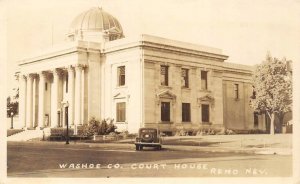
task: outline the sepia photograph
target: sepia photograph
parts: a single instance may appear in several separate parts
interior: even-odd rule
[[[4,115],[1,128],[3,165],[0,183],[85,183],[89,182],[124,183],[159,181],[174,183],[190,182],[219,183],[300,183],[299,142],[299,87],[297,77],[299,72],[300,48],[300,0],[256,0],[252,1],[240,0],[162,0],[65,0],[61,1],[29,0],[1,1],[1,68],[5,71],[1,91]]]

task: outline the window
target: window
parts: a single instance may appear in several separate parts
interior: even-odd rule
[[[45,90],[46,92],[48,87],[47,82],[45,82]]]
[[[209,105],[205,104],[202,104],[201,107],[202,114],[201,112],[202,116],[202,122],[207,123],[209,122]]]
[[[239,99],[239,85],[238,84],[234,84],[234,95],[235,99]]]
[[[118,86],[124,86],[125,84],[125,66],[122,66],[118,67]]]
[[[116,106],[116,118],[117,122],[125,122],[126,118],[126,103],[124,102],[119,102],[121,103],[117,103]]]
[[[170,120],[170,102],[161,102],[161,121],[165,121],[169,122]]]
[[[190,122],[190,103],[182,103],[182,122]]]
[[[207,88],[207,76],[208,72],[206,71],[201,71],[201,88],[202,90],[206,90]]]
[[[188,69],[182,69],[182,71],[180,72],[182,72],[181,76],[183,77],[181,77],[182,83],[182,87],[187,88],[189,87],[188,74]]]
[[[168,86],[168,66],[162,65],[161,68],[160,72],[161,78],[161,85],[166,86]]]
[[[68,74],[66,74],[66,80],[65,78],[66,82],[66,93],[68,93]]]

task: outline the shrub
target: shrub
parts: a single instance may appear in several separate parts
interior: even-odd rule
[[[203,134],[202,130],[198,130],[196,134],[198,136],[202,136]]]
[[[115,132],[115,131],[117,128],[113,123],[114,120],[109,118],[102,120],[101,122],[97,120],[94,118],[92,118],[89,122],[88,124],[84,124],[83,127],[83,135],[87,136],[100,135],[107,135],[111,133],[111,132]],[[109,124],[107,123],[109,120]]]
[[[228,129],[225,130],[225,135],[234,135],[236,133],[232,130]]]
[[[183,136],[187,135],[187,132],[185,130],[181,129],[182,130],[177,130],[175,134],[177,136]]]
[[[131,133],[127,135],[127,138],[132,139],[137,137],[139,135],[136,133]]]
[[[115,127],[117,126],[113,124],[113,121],[115,120],[111,119],[107,119],[107,121],[110,121],[108,125],[107,126],[106,130],[106,134],[109,134],[113,132],[116,132],[117,127]]]
[[[266,134],[266,131],[258,129],[251,129],[250,131],[249,129],[249,134]]]
[[[125,131],[123,131],[119,133],[119,136],[122,138],[126,139],[128,137],[129,133],[127,130]]]
[[[98,135],[106,135],[107,125],[108,127],[106,120],[102,120],[100,126],[98,130]]]
[[[256,129],[251,129],[247,130],[232,130],[233,132],[233,134],[264,134],[268,133],[264,130]]]
[[[99,121],[94,118],[92,118],[88,123],[83,125],[83,130],[82,132],[84,136],[88,136],[97,135],[99,131],[100,123]]]
[[[51,128],[50,131],[50,135],[56,136],[59,135],[66,135],[67,131],[66,128],[58,127],[60,128]],[[73,135],[74,133],[74,129],[70,128],[69,129],[69,135]]]

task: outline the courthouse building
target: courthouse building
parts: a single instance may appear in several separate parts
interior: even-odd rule
[[[93,8],[78,15],[71,24],[66,43],[19,62],[19,89],[20,93],[19,102],[19,123],[15,127],[32,129],[66,127],[66,121],[73,128],[80,126],[87,122],[93,117],[99,120],[112,117],[119,131],[125,130],[134,133],[141,127],[156,127],[167,133],[174,133],[180,130],[195,131],[205,127],[235,129],[243,130],[252,129],[265,129],[264,117],[256,115],[250,107],[250,97],[253,93],[251,81],[253,68],[249,66],[230,63],[226,62],[227,56],[219,49],[182,42],[148,35],[140,35],[130,38],[123,34],[122,27],[119,21],[114,17],[100,8]]]

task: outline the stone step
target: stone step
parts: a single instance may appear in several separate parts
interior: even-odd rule
[[[8,137],[7,140],[8,141],[27,141],[31,139],[38,138],[42,138],[43,136],[43,130],[26,130],[24,131],[19,133]]]

